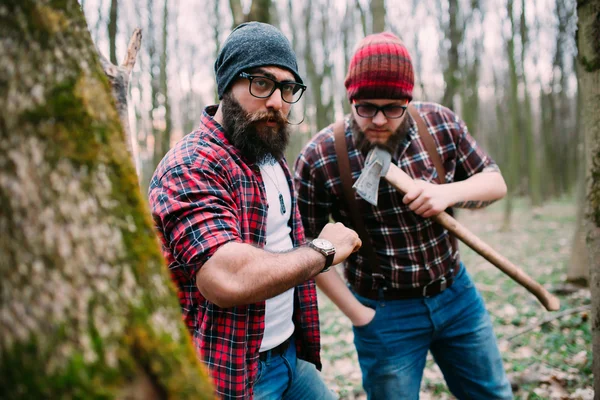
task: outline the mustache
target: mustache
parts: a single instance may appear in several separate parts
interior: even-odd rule
[[[248,124],[260,122],[275,122],[280,125],[288,124],[288,118],[280,110],[276,111],[270,110],[272,111],[261,111],[247,115],[247,120]]]

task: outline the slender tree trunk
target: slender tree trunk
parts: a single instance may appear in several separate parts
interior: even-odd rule
[[[377,33],[385,31],[385,26],[386,28],[385,21],[386,17],[385,0],[370,0],[370,6],[372,21],[372,25],[371,23],[373,33]]]
[[[271,0],[253,0],[250,10],[249,14],[245,18],[246,21],[257,21],[272,24],[271,5]]]
[[[502,230],[509,230],[514,203],[520,183],[519,175],[520,153],[519,114],[518,79],[515,55],[515,37],[513,9],[513,0],[508,0],[507,5],[507,13],[511,27],[511,32],[507,42],[507,47],[509,67],[509,81],[510,89],[508,98],[509,106],[509,119],[508,123],[509,129],[508,135],[509,139],[509,153],[506,162],[505,175],[507,179],[508,188],[508,192],[505,203],[504,219]]]
[[[168,36],[169,17],[168,10],[169,4],[169,0],[164,0],[161,51],[159,62],[160,73],[159,74],[159,92],[161,95],[161,102],[164,109],[164,127],[155,139],[153,155],[154,159],[153,163],[155,167],[159,163],[170,148],[170,143],[172,127],[172,123],[170,102],[168,92],[168,72],[167,67],[169,34]]]
[[[350,43],[350,38],[353,31],[355,25],[354,14],[353,9],[351,4],[346,4],[345,16],[342,22],[341,32],[342,36],[342,43],[344,58],[342,81],[343,82],[347,73],[349,66],[350,59],[352,55],[352,51]],[[342,103],[343,111],[344,115],[349,114],[351,111],[350,104],[345,94],[344,94],[342,99]]]
[[[141,399],[183,398],[204,399],[213,397],[207,377],[198,360],[181,317],[180,308],[157,242],[149,214],[142,198],[108,81],[100,65],[81,10],[76,1],[22,0],[3,4],[6,13],[0,18],[0,48],[4,49],[0,66],[0,228],[11,235],[0,235],[0,397],[4,399],[41,398],[115,398]]]
[[[111,0],[109,20],[108,26],[109,46],[110,62],[115,65],[118,65],[116,54],[116,42],[118,26],[118,0]]]
[[[462,51],[465,76],[461,83],[461,93],[462,107],[461,114],[470,132],[474,136],[479,137],[479,129],[478,125],[479,121],[480,106],[479,97],[479,83],[481,59],[481,54],[483,54],[483,47],[484,35],[477,35],[471,39],[471,43],[464,46],[472,49],[472,54],[469,58],[466,50]],[[478,1],[471,1],[471,10],[468,10],[468,18],[466,15],[463,30],[468,26],[476,29],[482,27],[483,21],[483,12]],[[481,29],[481,33],[486,31]]]
[[[271,23],[271,7],[272,3],[271,0],[253,0],[251,4],[249,12],[247,14],[243,12],[243,8],[240,0],[229,0],[230,7],[233,18],[233,28],[244,22],[257,21],[267,23]]]
[[[229,0],[229,3],[233,19],[232,29],[236,27],[238,25],[244,22],[245,18],[245,14],[243,13],[243,9],[240,0]]]
[[[531,202],[534,207],[540,206],[542,202],[541,187],[540,166],[538,160],[538,147],[535,138],[533,127],[533,115],[526,70],[525,71],[526,55],[528,47],[528,41],[529,33],[526,20],[526,0],[521,0],[520,34],[521,40],[521,56],[520,79],[523,90],[523,105],[521,109],[520,120],[521,134],[524,139],[524,153],[526,157],[524,170],[527,171],[528,185],[528,189]]]
[[[363,36],[365,36],[370,33],[373,33],[372,28],[370,31],[367,25],[367,18],[365,10],[361,7],[360,0],[355,0],[355,4],[357,9],[359,12],[362,30],[363,32]]]
[[[459,7],[458,0],[448,0],[449,7],[448,14],[449,19],[445,35],[450,44],[447,55],[447,66],[444,72],[445,89],[442,101],[443,105],[451,109],[455,110],[455,95],[458,94],[461,84],[458,48],[462,40],[463,33],[459,25]]]
[[[313,89],[310,91],[313,105],[315,108],[315,127],[317,131],[331,123],[327,110],[327,106],[325,102],[322,89],[325,73],[318,73],[313,46],[314,42],[310,34],[315,23],[312,17],[316,14],[313,10],[312,0],[308,0],[306,4],[306,9],[304,23],[304,27],[307,37],[305,45],[305,63],[309,80]],[[329,62],[325,58],[324,63]]]
[[[600,56],[600,0],[578,1],[577,11],[579,20],[578,25],[578,48],[582,97],[582,112],[583,130],[586,141],[588,181],[587,189],[586,226],[591,277],[592,311],[593,361],[592,371],[594,378],[594,388],[596,394],[600,394],[600,112]]]

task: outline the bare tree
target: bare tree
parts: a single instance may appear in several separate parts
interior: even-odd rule
[[[479,93],[481,58],[483,51],[484,32],[483,25],[483,13],[479,0],[472,0],[470,9],[466,11],[462,31],[465,32],[468,28],[481,30],[481,34],[472,35],[470,42],[465,44],[461,53],[465,79],[461,82],[460,98],[462,106],[461,111],[461,115],[472,135],[479,136],[479,118],[480,108]]]
[[[110,12],[109,17],[108,27],[109,45],[109,56],[110,62],[116,65],[117,63],[116,48],[116,44],[118,25],[118,0],[111,0]]]
[[[449,42],[449,46],[446,57],[446,67],[444,71],[445,89],[442,101],[443,105],[451,109],[455,109],[455,97],[459,92],[462,80],[461,75],[461,71],[459,63],[459,47],[463,39],[464,32],[460,24],[460,13],[458,0],[448,0],[448,14],[440,13],[440,19],[444,15],[448,15],[448,20],[444,27],[443,21],[441,24],[444,28],[446,38]]]
[[[328,44],[328,25],[330,21],[326,14],[326,6],[320,5],[320,9],[315,10],[312,0],[308,0],[304,14],[304,29],[307,36],[305,44],[304,55],[304,59],[310,84],[313,89],[310,92],[310,98],[315,109],[316,117],[314,122],[317,130],[321,129],[328,125],[332,121],[334,106],[333,101],[334,97],[331,93],[328,99],[325,98],[323,87],[325,80],[331,82],[333,69],[333,64],[329,57],[330,47]],[[316,52],[323,53],[321,69],[317,64]],[[320,41],[313,40],[309,32],[316,32],[320,33]],[[316,50],[314,45],[320,42],[321,48]],[[315,16],[319,16],[318,25],[314,19]],[[315,25],[319,26],[319,30],[313,29]]]
[[[363,36],[365,36],[370,33],[373,33],[372,29],[370,30],[368,29],[367,24],[367,19],[366,12],[362,7],[360,3],[360,0],[355,0],[355,4],[356,8],[359,12],[362,30],[363,32]]]
[[[600,27],[598,22],[600,18],[600,0],[578,1],[577,7],[578,21],[578,57],[581,69],[579,76],[581,80],[582,100],[583,107],[582,112],[583,129],[586,142],[587,157],[586,158],[588,173],[586,220],[587,238],[591,276],[592,311],[593,359],[592,372],[594,376],[594,388],[596,394],[600,393],[600,250],[600,115],[599,111],[600,105]]]
[[[0,48],[4,49],[0,63],[0,210],[0,230],[11,234],[0,236],[0,393],[2,399],[31,398],[107,398],[148,399],[179,398],[207,399],[213,397],[207,376],[196,355],[187,330],[182,322],[178,302],[160,251],[147,209],[141,195],[109,84],[100,65],[83,16],[76,0],[23,0],[2,5],[15,22],[0,25]]]
[[[169,96],[167,68],[169,35],[169,0],[164,0],[163,15],[161,46],[161,51],[159,59],[159,84],[160,104],[162,111],[164,109],[162,129],[155,129],[156,134],[154,142],[153,163],[156,167],[170,147],[172,127],[171,109]]]
[[[385,21],[386,17],[385,0],[370,0],[370,6],[372,22],[371,25],[373,33],[378,33],[384,31],[386,27]]]
[[[502,230],[509,230],[514,202],[520,182],[519,165],[521,158],[520,149],[521,151],[519,131],[519,113],[520,109],[519,104],[518,87],[519,83],[515,51],[515,40],[516,32],[513,12],[514,0],[507,0],[507,15],[511,29],[509,36],[506,40],[506,44],[509,67],[509,77],[508,108],[509,109],[507,125],[508,125],[509,151],[503,167],[507,181],[508,191],[505,203],[505,210]]]
[[[272,0],[252,0],[249,11],[248,13],[244,13],[241,0],[229,0],[230,7],[233,18],[233,26],[232,28],[244,22],[257,21],[267,23],[271,23]]]
[[[526,0],[521,0],[521,13],[519,27],[519,35],[521,39],[521,45],[520,66],[518,78],[523,91],[523,96],[522,107],[520,107],[519,121],[520,133],[523,138],[523,153],[526,159],[522,161],[524,165],[522,170],[527,171],[529,197],[530,195],[532,206],[540,206],[542,202],[540,162],[538,162],[539,156],[539,147],[536,142],[533,127],[533,114],[526,70],[525,71],[526,54],[528,49],[529,37],[529,31],[526,19]]]

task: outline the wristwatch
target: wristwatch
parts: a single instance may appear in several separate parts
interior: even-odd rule
[[[309,242],[308,246],[324,255],[326,258],[325,267],[319,272],[322,273],[327,272],[330,268],[333,262],[335,254],[335,248],[333,244],[329,241],[325,239],[320,238],[316,238]]]

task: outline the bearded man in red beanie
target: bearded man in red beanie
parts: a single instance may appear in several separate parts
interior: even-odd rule
[[[299,155],[295,168],[295,186],[298,193],[298,203],[307,236],[315,237],[331,218],[360,232],[358,225],[364,225],[363,248],[346,259],[344,283],[335,268],[317,278],[317,284],[352,321],[364,386],[369,399],[418,399],[427,353],[431,352],[442,371],[451,392],[459,399],[512,399],[512,392],[504,370],[490,319],[482,299],[460,259],[458,251],[447,231],[429,218],[451,207],[481,208],[503,197],[506,192],[506,186],[498,167],[488,154],[478,146],[462,120],[452,111],[438,104],[426,102],[412,102],[414,74],[410,55],[401,40],[391,33],[369,35],[360,42],[352,58],[345,82],[352,112],[344,121],[327,127],[312,138]],[[344,196],[343,175],[353,182],[361,175],[367,153],[375,146],[382,146],[391,152],[392,161],[416,181],[416,188],[405,194],[400,193],[383,179],[379,182],[377,207],[351,193],[348,206]],[[339,164],[348,156],[349,171]],[[336,140],[342,150],[336,153]]]

